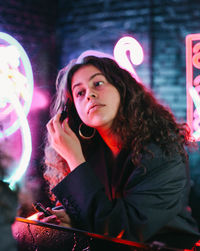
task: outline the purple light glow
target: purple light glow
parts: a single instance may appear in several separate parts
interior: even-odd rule
[[[34,110],[46,108],[49,104],[49,102],[48,93],[47,93],[36,88],[34,88],[33,95],[32,103],[31,106],[31,110]]]

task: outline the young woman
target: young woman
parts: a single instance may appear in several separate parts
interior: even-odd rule
[[[49,142],[46,148],[46,164],[66,176],[51,190],[66,209],[62,211],[50,210],[54,215],[47,218],[45,221],[59,223],[85,230],[115,237],[120,235],[125,239],[140,242],[160,241],[169,246],[181,248],[191,248],[199,237],[195,222],[192,217],[188,206],[189,178],[187,164],[187,155],[184,148],[188,143],[189,132],[186,125],[177,123],[171,112],[156,101],[152,94],[141,84],[137,82],[126,70],[120,68],[116,62],[108,58],[99,58],[92,55],[83,59],[82,63],[77,64],[74,62],[60,72],[57,81],[57,95],[52,113],[53,117],[47,125]],[[64,108],[66,119],[60,114]],[[45,175],[49,175],[50,169],[47,169]]]

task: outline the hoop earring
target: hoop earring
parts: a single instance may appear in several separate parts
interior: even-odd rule
[[[94,128],[92,128],[93,130],[92,134],[89,136],[82,135],[84,134],[81,132],[81,129],[84,124],[82,122],[79,126],[79,134],[81,138],[88,140],[93,138],[96,132],[96,129]]]

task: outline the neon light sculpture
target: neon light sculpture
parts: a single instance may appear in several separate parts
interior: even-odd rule
[[[33,76],[30,62],[24,50],[20,44],[14,38],[9,35],[5,33],[0,32],[0,121],[4,126],[3,130],[0,134],[0,139],[12,135],[20,126],[22,135],[23,149],[21,159],[19,165],[13,170],[15,170],[10,176],[5,179],[6,182],[10,183],[10,187],[13,189],[17,181],[19,181],[25,172],[28,166],[30,160],[32,148],[31,143],[31,135],[30,130],[26,116],[30,108],[33,92]]]
[[[187,102],[187,122],[191,129],[193,135],[195,139],[199,141],[200,139],[200,95],[199,97],[200,89],[200,38],[200,34],[191,34],[187,36],[186,37],[186,80]]]
[[[27,55],[22,46],[18,42],[18,41],[9,35],[5,33],[0,32],[0,72],[6,74],[9,78],[13,80],[13,85],[17,84],[15,87],[16,92],[20,90],[21,94],[20,98],[24,98],[23,109],[26,115],[27,115],[30,109],[33,93],[33,77],[31,65]],[[10,127],[4,130],[4,135],[0,134],[0,138],[11,135],[13,133],[19,128],[19,122],[17,119]],[[4,111],[1,110],[0,115],[12,112],[11,111],[11,107],[10,106],[4,107]],[[1,87],[2,89],[2,84]]]
[[[128,36],[124,36],[126,37],[121,38],[116,44],[114,48],[113,54],[115,59],[121,67],[129,71],[138,82],[141,82],[133,66],[134,65],[139,65],[143,62],[144,56],[143,50],[141,45],[139,43],[135,38]]]

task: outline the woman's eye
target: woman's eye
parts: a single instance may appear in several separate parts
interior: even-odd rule
[[[76,96],[79,97],[84,95],[84,91],[82,90],[81,90],[77,92]]]
[[[101,85],[105,82],[101,81],[98,81],[93,84],[96,86],[96,87]]]

